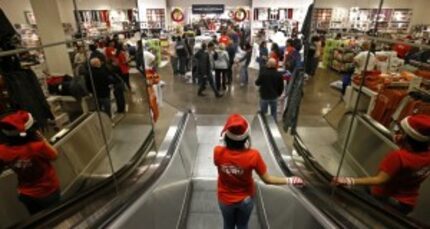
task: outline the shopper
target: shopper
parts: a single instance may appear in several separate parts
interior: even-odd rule
[[[259,86],[260,100],[260,110],[263,114],[267,114],[268,108],[269,106],[271,114],[275,121],[277,120],[277,99],[282,93],[284,89],[284,85],[282,75],[282,73],[277,71],[276,66],[276,60],[272,58],[267,61],[267,66],[262,68],[259,73],[257,80],[255,82],[256,85]]]
[[[217,193],[219,204],[223,218],[225,229],[234,229],[237,225],[237,228],[242,229],[248,228],[248,222],[254,206],[255,189],[255,183],[252,176],[254,170],[266,184],[303,186],[304,182],[300,177],[275,177],[268,174],[267,167],[258,150],[251,148],[251,142],[249,134],[250,128],[248,121],[242,116],[238,114],[233,114],[228,118],[224,127],[221,133],[225,146],[216,146],[214,149],[214,163],[217,167],[218,175]]]
[[[114,60],[121,70],[121,75],[129,90],[131,90],[130,78],[129,73],[128,58],[123,46],[123,44],[119,43],[116,48],[115,55],[113,60]]]
[[[106,58],[104,54],[98,50],[97,46],[95,44],[91,44],[89,45],[90,53],[90,59],[97,58],[103,63],[106,63]]]
[[[31,114],[25,111],[17,111],[4,115],[0,120],[0,174],[5,169],[9,168],[18,176],[18,198],[32,215],[40,211],[48,208],[60,202],[61,195],[59,179],[55,170],[51,162],[57,158],[58,153],[42,135],[38,132],[33,118]]]
[[[227,72],[227,85],[231,85],[233,81],[233,69],[234,61],[236,53],[236,49],[234,44],[231,40],[229,43],[229,44],[226,49],[228,53],[229,57],[229,64]]]
[[[174,76],[178,76],[177,75],[179,71],[178,68],[178,59],[176,53],[176,39],[177,39],[174,35],[173,37],[172,35],[171,40],[169,47],[170,60],[172,68],[172,69]]]
[[[259,49],[259,54],[258,61],[260,69],[264,68],[268,60],[269,56],[268,50],[267,47],[267,43],[266,41],[262,41],[260,44]]]
[[[107,69],[108,69],[111,76],[112,76],[114,91],[114,95],[116,103],[117,109],[117,113],[125,113],[126,103],[124,94],[126,89],[126,84],[123,79],[122,75],[121,68],[119,67],[117,62],[111,62],[111,64],[106,65]]]
[[[111,73],[109,71],[101,62],[98,58],[94,58],[90,60],[91,72],[86,75],[86,83],[89,90],[98,101],[99,109],[107,114],[111,118],[111,110],[110,89],[110,85],[114,84]],[[95,89],[93,91],[93,84]]]
[[[298,37],[298,33],[296,29],[293,29],[293,34],[292,32],[291,38],[293,41],[292,40],[293,46],[299,53],[301,50],[303,45],[302,44],[302,40]]]
[[[314,76],[316,71],[318,67],[319,61],[321,56],[322,50],[320,38],[317,36],[313,36],[311,39],[311,43],[309,49],[307,58],[306,62],[307,62],[306,70],[306,74],[309,76]]]
[[[272,43],[271,50],[269,56],[269,58],[272,58],[276,60],[276,68],[279,68],[280,54],[280,52],[279,47],[277,43]]]
[[[373,196],[385,202],[404,214],[408,214],[413,210],[417,203],[420,186],[430,174],[430,152],[429,148],[430,136],[430,116],[426,115],[415,115],[407,117],[400,122],[400,131],[393,136],[396,143],[401,149],[390,152],[386,155],[380,164],[379,171],[375,176],[363,177],[338,177],[333,179],[334,185],[355,186],[372,186],[371,193]]]
[[[216,88],[219,92],[221,89],[221,84],[223,90],[226,90],[227,78],[227,72],[229,67],[230,61],[228,52],[225,50],[225,46],[224,44],[220,44],[219,49],[215,51],[215,54],[213,55],[217,57],[215,58],[214,58],[215,76],[215,82]]]
[[[240,86],[242,87],[248,84],[248,78],[249,80],[248,71],[248,67],[250,63],[252,55],[252,46],[248,43],[246,44],[245,44],[243,48],[245,52],[245,55],[240,59],[236,62],[241,64],[240,73]]]
[[[116,47],[116,42],[113,40],[109,40],[108,43],[108,47],[105,48],[105,54],[107,61],[113,61],[114,59]]]
[[[85,64],[87,60],[87,58],[85,46],[80,46],[78,47],[77,48],[77,52],[74,57],[74,63],[73,61],[75,68],[76,68],[80,66]]]
[[[292,39],[288,39],[287,42],[287,46],[285,50],[284,65],[285,69],[289,71],[289,72],[293,74],[296,67],[300,64],[301,58],[300,53],[294,48],[294,44]]]
[[[211,58],[210,56],[214,45],[210,42],[210,49],[207,50],[207,45],[204,43],[202,43],[201,48],[196,54],[195,57],[197,61],[197,69],[198,79],[199,83],[198,96],[205,96],[207,95],[203,93],[206,88],[207,80],[209,84],[217,98],[222,97],[222,95],[216,90],[213,79],[212,74]]]
[[[230,42],[230,37],[228,36],[226,31],[224,30],[221,35],[218,41],[220,45],[223,44],[224,46],[228,46]]]
[[[362,51],[354,57],[354,62],[356,67],[355,70],[355,74],[362,74],[363,71],[372,71],[375,69],[376,63],[376,59],[375,55],[374,50],[371,50],[371,44],[368,42],[364,42],[362,45]],[[367,67],[367,69],[365,65],[366,65],[367,56],[370,55]]]
[[[176,47],[176,54],[178,58],[179,64],[179,73],[181,76],[185,76],[186,70],[187,61],[189,53],[185,43],[184,42],[180,37],[177,38]]]

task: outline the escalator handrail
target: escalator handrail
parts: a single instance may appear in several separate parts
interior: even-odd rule
[[[130,160],[130,161],[118,170],[115,173],[99,183],[87,189],[59,204],[51,209],[45,210],[33,216],[27,220],[25,220],[13,226],[13,228],[33,228],[39,225],[44,224],[48,222],[57,221],[63,219],[67,217],[62,214],[68,209],[82,202],[83,200],[92,196],[96,196],[99,191],[105,190],[110,187],[113,187],[115,179],[122,177],[126,174],[135,166],[139,159],[147,150],[153,143],[153,140],[155,136],[152,129],[150,133],[147,137],[141,146],[138,151]]]
[[[275,159],[280,167],[285,176],[289,177],[294,175],[292,171],[288,168],[288,166],[285,162],[279,149],[274,138],[268,123],[266,117],[260,113],[258,115],[261,119],[263,123],[263,128],[265,128],[265,132],[267,133],[267,139],[271,148],[272,148]],[[338,216],[335,216],[328,212],[323,209],[323,211],[322,211],[329,220],[339,227],[344,226],[344,228],[348,228],[349,225],[347,226],[339,220]]]
[[[364,205],[371,211],[375,211],[390,215],[389,219],[390,218],[394,220],[404,226],[410,228],[421,228],[426,226],[421,223],[405,217],[399,213],[389,209],[384,208],[383,206],[377,203],[371,202],[366,198],[353,191],[348,189],[344,187],[338,187],[337,190],[344,196],[348,198],[353,199],[360,201]],[[333,178],[333,176],[326,170],[323,167],[320,163],[316,161],[308,149],[305,147],[303,142],[297,133],[294,137],[294,146],[299,147],[297,151],[305,160],[317,174],[324,178],[326,183],[330,184]]]
[[[102,215],[98,215],[92,218],[93,222],[86,222],[86,226],[88,223],[90,228],[106,228],[110,224],[122,213],[138,199],[145,192],[156,182],[165,170],[169,164],[171,158],[176,150],[179,146],[179,141],[182,134],[184,130],[186,123],[190,116],[190,110],[182,116],[180,121],[176,132],[167,150],[166,154],[160,163],[160,164],[150,177],[144,182],[137,187],[135,191],[128,196],[116,199],[110,204],[105,210]]]
[[[277,145],[269,127],[267,123],[266,117],[260,113],[258,113],[258,115],[263,121],[263,126],[267,135],[270,147],[271,147],[274,153],[275,158],[277,161],[281,161],[283,160],[279,149]],[[281,163],[280,166],[285,175],[289,177],[294,175],[285,163]]]

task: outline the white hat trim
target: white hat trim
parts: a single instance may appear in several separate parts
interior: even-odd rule
[[[29,118],[28,119],[24,126],[25,128],[25,130],[27,130],[31,128],[34,123],[34,120],[31,114],[29,112],[28,114]]]
[[[248,127],[245,132],[241,135],[237,135],[232,133],[228,130],[225,131],[225,135],[229,137],[232,140],[237,141],[241,141],[245,139],[249,136],[249,127]]]
[[[404,131],[411,137],[416,140],[421,142],[425,142],[430,140],[430,137],[426,136],[423,135],[418,132],[413,128],[410,125],[408,121],[409,117],[406,118],[405,118],[401,121],[401,125]]]

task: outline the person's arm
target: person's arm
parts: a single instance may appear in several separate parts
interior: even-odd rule
[[[229,55],[227,51],[224,51],[224,55],[227,61],[227,63],[230,63],[230,59]]]
[[[38,135],[43,142],[44,146],[42,151],[44,156],[50,160],[56,160],[58,156],[58,152],[57,151],[49,142],[40,132],[37,132]]]
[[[388,182],[391,178],[388,174],[382,171],[380,171],[377,175],[373,176],[365,177],[356,177],[358,178],[350,177],[337,177],[333,178],[333,184],[337,186],[349,186],[347,187],[356,186],[367,186],[382,185]]]
[[[255,167],[255,169],[257,173],[265,184],[278,185],[286,185],[303,186],[304,184],[303,180],[299,177],[294,176],[290,177],[279,177],[270,175],[267,170],[267,167],[260,154],[258,152],[257,157],[257,159]]]
[[[382,161],[379,167],[379,172],[375,176],[363,177],[334,177],[332,181],[333,185],[342,185],[351,187],[355,185],[366,186],[381,185],[387,183],[391,178],[395,176],[397,172],[401,169],[402,163],[399,152],[394,152],[388,154]]]

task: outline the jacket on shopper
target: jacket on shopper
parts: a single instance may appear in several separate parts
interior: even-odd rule
[[[224,50],[217,50],[216,53],[217,53],[217,57],[214,61],[214,68],[216,69],[225,70],[229,68],[230,59],[229,56],[228,52]]]
[[[239,62],[243,62],[245,66],[249,66],[250,62],[251,62],[252,54],[252,50],[245,50],[245,54],[239,61]]]
[[[258,77],[255,83],[259,87],[259,91],[261,99],[266,100],[273,100],[278,98],[282,93],[284,89],[284,85],[282,77],[282,74],[279,72],[274,68],[262,68]]]
[[[54,118],[51,111],[41,87],[39,82],[36,76],[32,70],[26,70],[25,69],[16,71],[4,72],[0,71],[0,73],[3,77],[6,83],[8,93],[11,100],[11,104],[12,108],[25,110],[30,112],[33,116],[40,126],[45,126],[48,120],[53,120]]]
[[[100,98],[109,98],[110,96],[110,89],[109,85],[115,84],[114,83],[114,81],[112,77],[112,73],[104,66],[103,66],[99,68],[93,67],[91,67],[91,75],[89,74],[86,75],[86,82],[88,90],[93,93],[95,97]],[[95,91],[93,91],[93,88],[91,82],[91,76],[94,82]]]
[[[211,68],[210,59],[209,53],[203,50],[199,50],[196,54],[195,57],[197,61],[197,72],[198,76],[206,76],[210,75]]]

